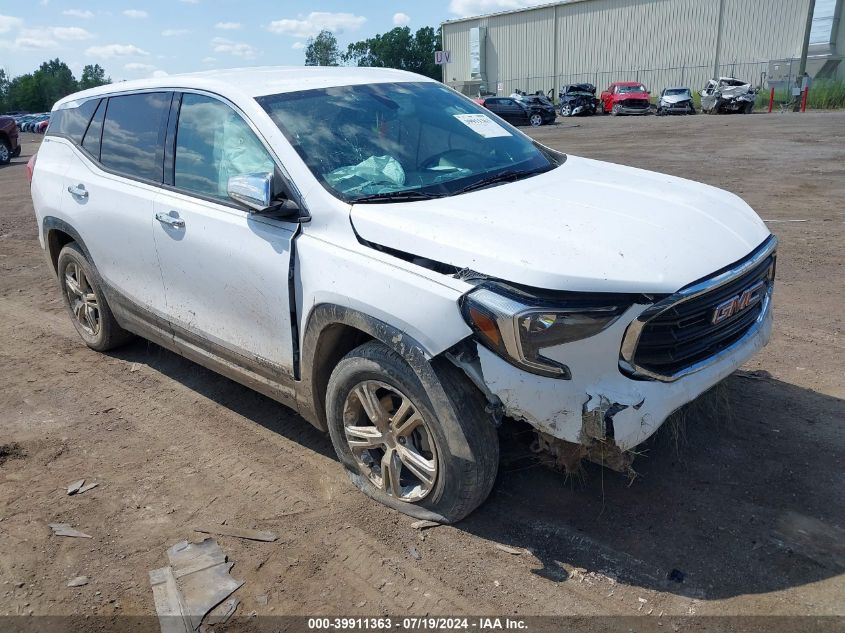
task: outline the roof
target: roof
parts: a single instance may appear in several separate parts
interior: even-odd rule
[[[616,81],[618,82],[613,82],[609,85],[626,86],[638,86],[643,84],[643,82],[635,81]]]
[[[120,82],[106,85],[75,93],[57,102],[58,107],[83,99],[119,92],[159,88],[164,89],[200,89],[230,96],[234,92],[251,97],[329,87],[375,83],[426,81],[434,80],[410,72],[385,68],[290,66],[267,66],[207,71]]]
[[[513,9],[485,14],[456,18],[444,21],[440,24],[449,24],[478,19],[491,17],[508,14],[525,12],[540,9],[542,9],[558,5],[570,4],[589,0],[558,0],[556,1]]]

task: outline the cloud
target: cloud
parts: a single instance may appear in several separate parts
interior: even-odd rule
[[[35,38],[31,37],[22,36],[15,39],[12,48],[19,50],[40,50],[52,48],[59,45],[56,41],[39,37]]]
[[[89,10],[70,9],[68,10],[64,10],[62,13],[67,16],[80,18],[83,19],[90,19],[94,17],[94,13]]]
[[[336,33],[341,33],[347,30],[355,30],[361,27],[366,21],[365,17],[347,13],[311,12],[305,17],[300,15],[298,19],[285,19],[273,21],[267,26],[268,30],[274,33],[303,38],[316,36],[322,30],[327,30]]]
[[[109,59],[117,57],[132,56],[148,56],[148,52],[134,45],[128,44],[112,44],[101,46],[93,46],[86,49],[85,54],[91,57],[98,57],[104,59]]]
[[[215,26],[216,29],[223,30],[237,30],[242,28],[242,24],[238,22],[218,22]]]
[[[301,41],[297,41],[292,45],[292,49],[296,50],[300,50],[305,48],[306,44]]]
[[[180,28],[175,29],[166,29],[161,32],[162,37],[173,37],[177,36],[186,35],[192,32],[188,29]]]
[[[156,69],[155,65],[142,63],[134,62],[132,63],[124,64],[124,69],[131,71],[150,72]]]
[[[252,59],[257,55],[258,51],[256,48],[246,43],[235,42],[221,37],[215,37],[212,41],[213,51],[219,53],[226,53],[246,59]]]
[[[169,75],[166,71],[158,69],[152,72],[151,76],[156,78],[161,77],[165,77]]]
[[[91,39],[94,37],[91,33],[84,29],[79,27],[52,27],[50,30],[56,39],[66,41],[77,41]]]
[[[215,57],[208,56],[208,57],[203,58],[202,61],[204,63],[212,63],[217,61]]]
[[[146,11],[134,9],[123,10],[123,15],[132,19],[138,19],[147,18],[148,14]]]
[[[394,13],[393,20],[393,24],[396,26],[404,26],[408,25],[411,21],[410,16],[402,12]]]
[[[451,0],[449,6],[449,11],[456,16],[464,17],[474,15],[524,8],[542,4],[547,4],[549,0]]]
[[[5,33],[10,31],[10,30],[19,28],[22,24],[22,19],[10,16],[0,15],[0,33]]]
[[[195,5],[198,4],[199,4],[199,0],[180,0],[182,3]]]

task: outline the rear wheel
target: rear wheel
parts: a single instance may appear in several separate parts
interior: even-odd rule
[[[76,243],[70,243],[61,250],[58,260],[58,276],[64,302],[70,314],[73,324],[83,341],[91,348],[97,351],[107,351],[123,344],[132,338],[131,334],[121,328],[115,319],[97,283],[93,268]]]
[[[567,117],[571,116],[572,111],[572,107],[571,104],[567,103],[566,104],[562,104],[560,107],[560,112],[561,116]]]
[[[450,402],[451,411],[438,411],[414,371],[400,356],[379,342],[373,340],[352,351],[337,364],[327,387],[326,408],[329,431],[336,452],[354,484],[371,498],[409,515],[448,523],[460,520],[484,501],[493,485],[498,464],[498,438],[491,420],[485,412],[486,401],[459,370],[450,365],[438,368],[438,377]],[[470,452],[459,456],[450,452],[456,437],[465,439]]]
[[[529,124],[533,127],[537,127],[542,125],[543,121],[542,116],[538,113],[534,113],[529,116]]]
[[[8,143],[5,139],[0,139],[0,165],[4,165],[9,163],[12,157],[11,151],[10,147]]]

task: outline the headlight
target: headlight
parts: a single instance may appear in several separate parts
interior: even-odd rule
[[[526,296],[511,296],[482,287],[465,295],[461,305],[463,316],[476,333],[480,342],[512,364],[530,372],[546,376],[567,379],[571,378],[569,370],[565,365],[545,357],[541,353],[543,349],[586,338],[596,334],[609,327],[625,310],[631,302],[608,300],[593,300],[581,298],[559,301],[544,301]]]

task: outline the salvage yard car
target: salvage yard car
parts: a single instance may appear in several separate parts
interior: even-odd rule
[[[696,114],[691,89],[684,87],[674,87],[672,88],[665,88],[661,93],[658,100],[656,112],[657,115],[670,114]]]
[[[650,94],[643,85],[638,82],[614,82],[600,96],[600,107],[603,112],[613,115],[628,114],[650,114]]]
[[[530,125],[535,127],[545,124],[553,123],[556,117],[554,106],[547,102],[543,103],[543,98],[535,96],[520,96],[519,98],[507,97],[488,97],[483,100],[482,105],[506,121],[515,125]]]
[[[21,149],[19,142],[19,132],[17,124],[14,118],[10,116],[0,116],[0,165],[8,164],[12,159],[20,155]]]
[[[41,244],[77,333],[92,350],[109,351],[138,334],[292,407],[318,428],[328,432],[342,466],[364,494],[415,517],[448,522],[459,520],[483,502],[494,484],[499,454],[497,427],[505,415],[533,425],[542,447],[561,461],[587,457],[623,471],[636,448],[657,430],[669,414],[729,375],[767,342],[771,332],[776,240],[753,210],[734,194],[679,178],[567,155],[543,146],[441,83],[404,71],[370,68],[256,68],[120,82],[74,94],[56,103],[48,132],[36,156],[31,187]]]
[[[559,113],[564,117],[580,115],[590,115],[595,114],[600,100],[595,97],[596,87],[588,83],[572,84],[562,86],[559,95]]]
[[[709,114],[717,114],[723,112],[731,112],[747,114],[753,111],[757,91],[747,82],[731,77],[721,77],[717,79],[711,79],[700,93],[702,112]]]

